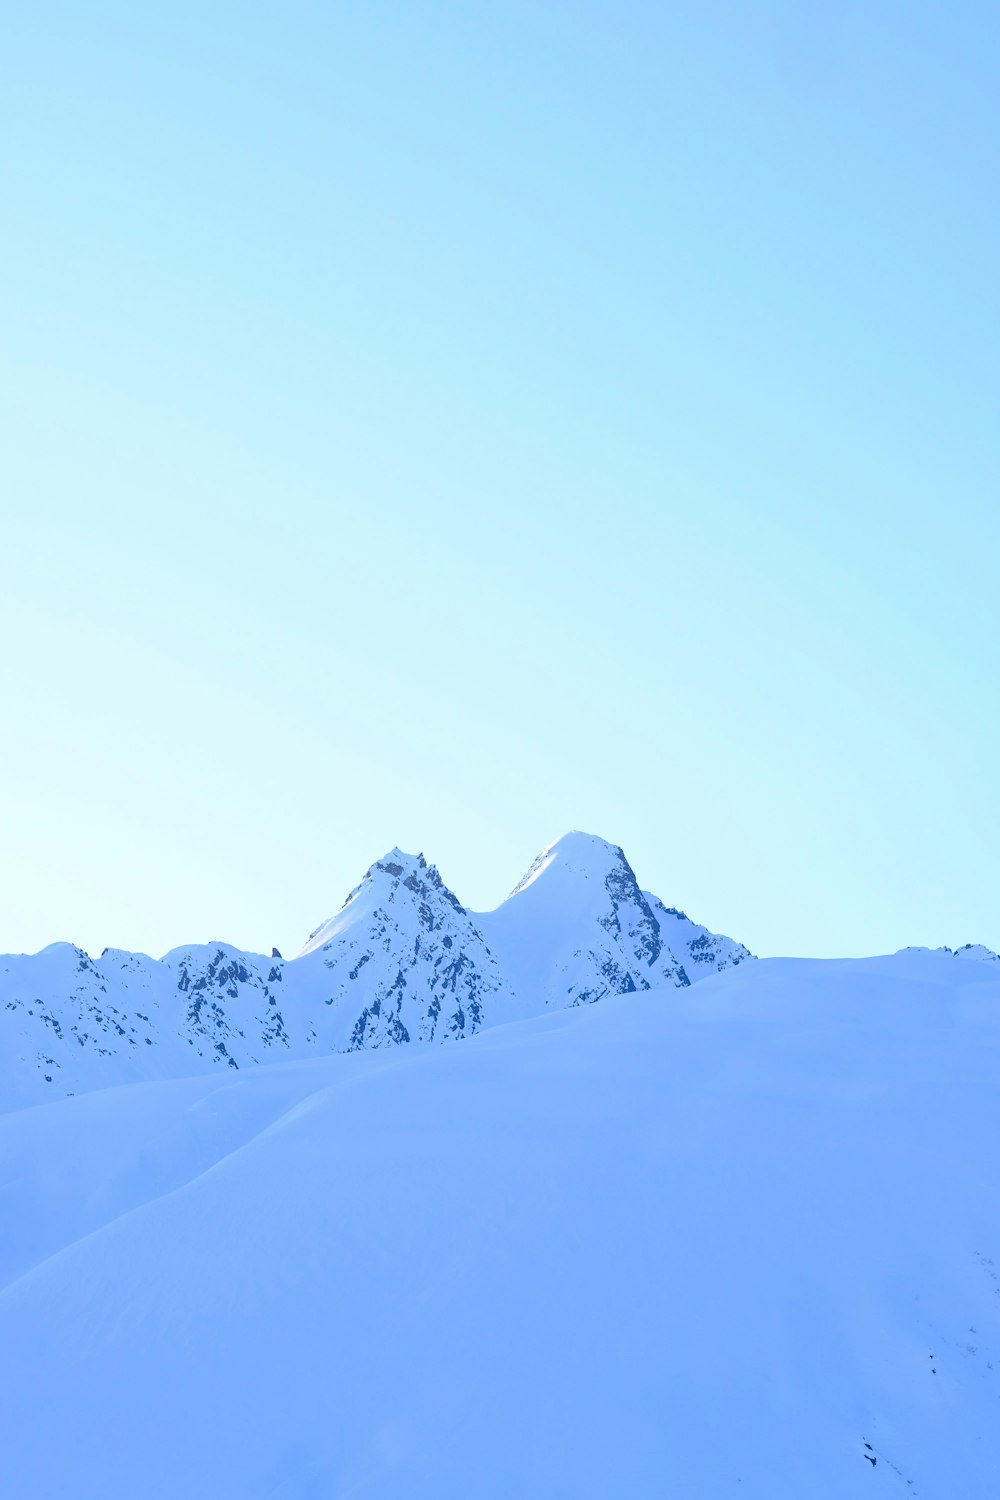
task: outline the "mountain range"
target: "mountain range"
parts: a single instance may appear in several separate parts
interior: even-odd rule
[[[493,912],[467,910],[425,858],[395,849],[373,864],[334,916],[314,930],[296,957],[247,953],[222,942],[176,948],[160,958],[108,948],[96,959],[69,943],[56,943],[36,954],[0,956],[1,1106],[9,1108],[110,1085],[342,1052],[466,1038],[487,1027],[619,994],[682,987],[753,957],[741,943],[712,932],[642,889],[621,847],[577,831],[558,840],[540,854],[508,898]]]
[[[602,981],[636,989],[487,1028],[512,983],[475,951],[481,1030],[458,1045],[370,1046],[393,1035],[370,997],[337,1022],[346,1047],[362,1014],[367,1045],[254,1068],[206,1062],[200,1074],[127,1083],[0,1114],[0,1494],[13,1500],[219,1500],[608,1500],[609,1496],[735,1500],[996,1500],[1000,1459],[1000,1195],[995,1153],[1000,1123],[1000,966],[985,954],[912,951],[870,960],[759,959],[716,971],[694,985],[639,986],[658,961],[655,931],[634,894],[576,947],[539,939],[555,1001],[592,990],[614,943],[638,959]],[[428,972],[385,1005],[416,1035],[440,995],[433,1036],[447,1035],[461,1004],[467,1034],[475,1019],[464,969],[445,979],[464,920],[419,864],[391,859],[353,899],[342,925],[316,933],[303,967],[345,950],[334,981],[348,988],[385,953],[370,934],[428,947]],[[174,1003],[211,1013],[219,974],[201,990],[190,958],[173,957]],[[266,996],[235,973],[225,1011],[268,1009]],[[528,905],[556,874],[550,863],[511,900]],[[424,900],[447,924],[410,926]]]
[[[469,912],[422,857],[391,850],[289,960],[212,944],[176,949],[160,959],[109,949],[97,959],[66,943],[0,963],[0,1495],[98,1500],[400,1500],[603,1500],[613,1495],[745,1500],[996,1500],[1000,1455],[1000,1193],[994,1155],[1000,1124],[1000,961],[981,945],[857,960],[758,959],[643,890],[620,847],[574,833],[546,848],[495,912]]]

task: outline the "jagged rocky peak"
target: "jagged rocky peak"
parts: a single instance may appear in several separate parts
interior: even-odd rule
[[[505,1018],[511,999],[510,988],[473,919],[422,854],[412,856],[396,848],[374,863],[337,914],[313,933],[296,961],[296,966],[322,964],[327,973],[322,978],[328,1022],[324,1029],[338,1047],[352,1049],[402,1042],[471,1035],[491,1018]]]
[[[381,859],[374,862],[367,872],[361,884],[385,882],[400,883],[412,890],[424,883],[428,883],[435,888],[440,888],[444,885],[436,868],[428,864],[422,852],[415,855],[407,853],[395,846]]]
[[[464,912],[462,905],[445,884],[435,866],[428,864],[423,854],[411,855],[394,846],[382,859],[374,862],[361,881],[350,893],[335,915],[312,932],[300,952],[299,957],[318,950],[343,934],[358,921],[365,920],[380,904],[404,907],[413,900],[427,904],[440,901],[452,907],[457,912]]]

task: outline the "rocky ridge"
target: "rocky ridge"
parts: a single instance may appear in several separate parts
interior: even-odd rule
[[[0,1020],[4,1034],[0,1109],[114,1084],[220,1069],[230,1070],[324,1053],[460,1039],[489,1026],[554,1008],[593,1003],[611,994],[689,985],[704,975],[742,962],[751,956],[743,945],[707,931],[641,888],[621,848],[594,837],[574,832],[544,850],[506,901],[492,913],[468,911],[425,859],[394,849],[371,867],[334,916],[313,931],[300,953],[290,960],[242,951],[222,943],[176,948],[159,960],[110,948],[96,959],[70,944],[55,944],[34,955],[0,956]]]

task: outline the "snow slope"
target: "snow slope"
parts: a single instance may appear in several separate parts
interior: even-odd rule
[[[460,1047],[389,1048],[113,1088],[0,1116],[0,1493],[15,1500],[218,1500],[431,1500],[606,1500],[610,1496],[753,1500],[995,1500],[1000,1463],[1000,1241],[1000,975],[995,964],[916,951],[860,962],[762,961],[711,974],[699,986],[640,991],[482,1031]],[[642,929],[634,902],[618,909],[623,932]]]
[[[511,899],[495,913],[477,915],[466,910],[426,860],[394,849],[371,867],[336,915],[313,932],[300,954],[292,960],[246,953],[222,943],[174,949],[161,960],[111,949],[95,959],[69,944],[55,944],[38,955],[0,957],[0,1109],[129,1081],[244,1069],[263,1062],[403,1043],[450,1040],[555,1006],[581,1003],[618,991],[669,982],[685,984],[705,970],[749,956],[740,945],[704,934],[641,893],[621,849],[576,833],[547,849]],[[669,926],[671,947],[658,934]]]

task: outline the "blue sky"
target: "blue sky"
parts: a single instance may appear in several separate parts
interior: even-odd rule
[[[148,949],[211,938],[292,951],[388,846],[423,850],[468,905],[495,905],[543,843],[576,826],[623,844],[644,884],[761,953],[849,954],[972,939],[1000,947],[998,705],[1000,127],[995,102],[1000,20],[985,4],[710,4],[51,6],[7,13],[0,112],[4,326],[0,340],[1,948],[28,951],[58,938]]]

